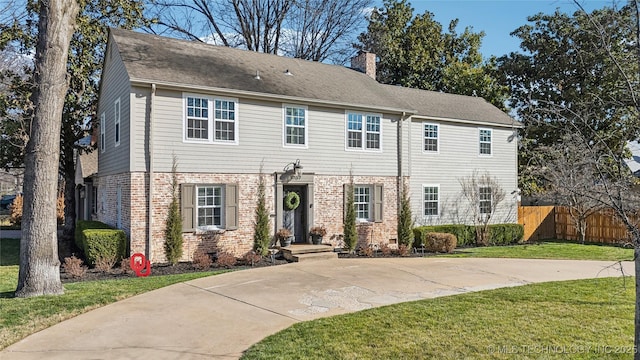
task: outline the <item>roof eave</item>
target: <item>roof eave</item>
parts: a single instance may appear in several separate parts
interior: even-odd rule
[[[195,90],[202,91],[221,93],[221,94],[261,100],[269,100],[283,102],[299,102],[335,108],[347,108],[370,111],[373,110],[385,113],[389,113],[405,115],[413,115],[417,111],[410,109],[396,108],[362,104],[357,104],[327,100],[299,97],[250,91],[224,88],[186,84],[137,78],[131,78],[130,82],[132,86],[148,86],[152,84],[165,88],[184,91],[191,91]]]
[[[476,125],[483,125],[496,127],[517,128],[524,128],[524,125],[514,120],[512,124],[503,124],[494,122],[478,120],[459,119],[422,115],[412,115],[412,119],[423,120],[441,121],[450,122],[469,124]]]

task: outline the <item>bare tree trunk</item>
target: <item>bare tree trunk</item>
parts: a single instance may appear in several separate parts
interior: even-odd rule
[[[79,6],[75,0],[40,0],[39,7],[38,41],[36,49],[35,72],[35,81],[37,88],[33,96],[35,108],[30,137],[25,153],[24,197],[19,278],[15,297],[28,297],[64,293],[60,280],[57,241],[56,201],[58,181],[59,149],[63,104],[68,85],[66,81],[66,70],[69,47]]]

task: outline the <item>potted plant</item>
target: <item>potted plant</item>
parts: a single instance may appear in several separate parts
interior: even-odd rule
[[[323,238],[326,234],[326,230],[324,226],[316,226],[312,228],[311,227],[310,234],[311,238],[314,245],[320,245],[322,242]]]
[[[277,231],[276,236],[276,238],[280,241],[281,247],[286,247],[291,245],[292,239],[292,235],[291,231],[286,228],[281,228]]]

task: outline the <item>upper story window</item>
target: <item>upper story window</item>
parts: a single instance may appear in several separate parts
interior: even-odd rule
[[[215,140],[228,141],[235,142],[235,130],[236,110],[235,101],[223,100],[215,99],[215,115],[214,119],[215,123]]]
[[[184,135],[186,141],[195,141],[237,144],[237,101],[233,99],[224,99],[212,98],[207,96],[191,95],[185,95]]]
[[[491,155],[492,153],[492,130],[490,129],[479,129],[479,154],[482,155]]]
[[[105,127],[106,129],[105,118],[105,113],[100,114],[100,148],[102,152],[104,152],[106,147],[105,140],[106,140]]]
[[[424,126],[424,145],[423,150],[426,152],[439,152],[439,127],[437,124],[433,124],[425,123]]]
[[[377,150],[381,149],[381,118],[379,115],[355,113],[347,113],[347,135],[347,148],[350,149],[373,150]]]
[[[492,191],[491,187],[479,187],[479,206],[480,214],[492,214]]]
[[[207,98],[187,97],[186,106],[186,138],[190,140],[209,140],[209,101]]]
[[[284,144],[287,146],[294,146],[307,147],[307,111],[306,107],[294,106],[284,106]]]
[[[120,131],[121,133],[120,125],[121,111],[121,107],[120,98],[119,98],[115,101],[114,106],[114,134],[115,146],[118,146],[120,143]]]
[[[439,215],[439,185],[424,185],[423,188],[424,213],[425,217],[435,216]]]

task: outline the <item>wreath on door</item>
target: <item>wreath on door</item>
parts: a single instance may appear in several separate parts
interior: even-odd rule
[[[300,196],[295,192],[292,191],[287,193],[284,199],[284,204],[287,210],[294,210],[298,208],[300,204]]]

